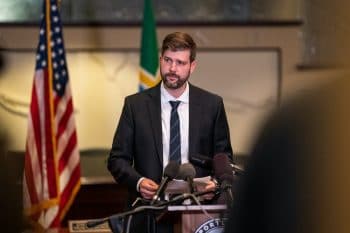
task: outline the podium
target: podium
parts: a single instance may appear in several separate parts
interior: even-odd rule
[[[220,232],[219,230],[224,228],[224,219],[221,219],[227,208],[226,205],[204,205],[200,206],[196,205],[177,205],[175,206],[171,206],[167,207],[167,215],[174,219],[174,233],[185,233],[206,232],[215,228]],[[211,216],[208,216],[203,212],[203,208],[207,213]]]
[[[226,205],[175,205],[167,207],[163,215],[159,216],[158,221],[166,222],[174,224],[174,233],[199,233],[212,232],[221,232],[224,226],[224,220],[222,217],[225,212],[227,208]],[[87,222],[90,220],[73,220],[69,221],[69,233],[111,233],[107,222],[92,228],[87,227]],[[203,212],[204,209],[208,215]]]

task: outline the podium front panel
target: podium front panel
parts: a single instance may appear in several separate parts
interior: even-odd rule
[[[223,228],[223,219],[221,219],[221,215],[226,209],[226,205],[206,205],[198,206],[190,205],[188,206],[183,205],[179,206],[168,206],[168,212],[181,212],[181,226],[175,228],[175,233],[181,232],[184,233],[195,233],[198,229],[198,232],[206,232],[206,230],[214,230],[214,228],[219,229]],[[208,214],[208,215],[204,213],[203,208]],[[204,230],[203,231],[199,229],[201,226]]]

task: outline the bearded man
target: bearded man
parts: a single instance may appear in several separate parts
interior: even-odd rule
[[[133,95],[126,97],[123,109],[113,141],[112,147],[108,161],[108,168],[117,182],[128,186],[130,192],[145,199],[152,199],[156,192],[161,181],[164,169],[171,160],[181,164],[191,162],[191,156],[199,154],[211,157],[219,153],[225,153],[232,161],[232,150],[228,124],[222,97],[199,88],[189,83],[189,79],[196,66],[196,44],[190,35],[180,32],[168,34],[163,41],[160,59],[160,72],[162,81],[154,87]],[[196,176],[200,177],[213,175],[213,171],[204,169],[193,164],[196,171]],[[157,232],[172,232],[170,224],[156,223]],[[147,232],[142,221],[133,225],[131,232]],[[204,190],[214,190],[216,185],[214,181],[208,181]]]

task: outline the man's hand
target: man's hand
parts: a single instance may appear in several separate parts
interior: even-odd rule
[[[201,192],[210,191],[215,191],[216,187],[216,183],[213,181],[208,181],[205,186],[199,187],[198,187],[197,191]],[[203,198],[206,200],[210,200],[214,197],[214,193],[209,193],[205,195],[203,195]]]
[[[146,178],[144,178],[141,182],[139,188],[141,194],[143,198],[148,199],[152,199],[156,192],[159,186],[159,185],[154,182],[153,180]]]

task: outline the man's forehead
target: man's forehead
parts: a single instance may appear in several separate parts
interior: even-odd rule
[[[188,50],[180,50],[174,51],[170,50],[166,50],[166,52],[165,50],[163,56],[166,57],[174,59],[183,60],[181,61],[186,61],[190,60],[190,51]]]

